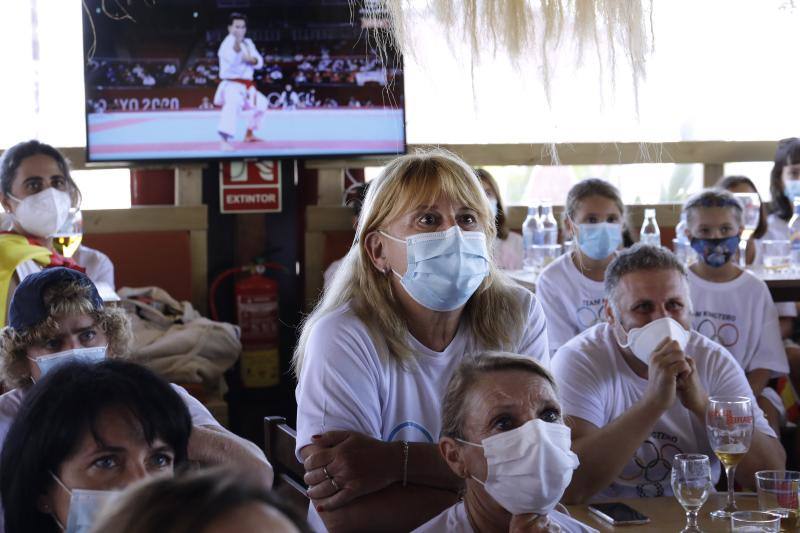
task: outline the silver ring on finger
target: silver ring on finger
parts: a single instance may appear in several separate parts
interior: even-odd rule
[[[339,486],[333,477],[329,477],[330,482],[336,492],[339,492],[341,490]]]
[[[332,476],[328,473],[327,469],[327,465],[322,467],[323,474],[325,475],[327,479],[332,479]]]

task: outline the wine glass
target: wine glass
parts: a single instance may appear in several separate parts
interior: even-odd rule
[[[54,250],[64,257],[69,258],[76,252],[82,241],[82,214],[79,208],[73,208],[63,226],[51,237]]]
[[[686,525],[680,533],[701,533],[698,523],[698,511],[706,501],[713,488],[711,476],[709,459],[707,455],[699,454],[679,454],[673,457],[671,475],[671,483],[674,495],[686,512]]]
[[[720,518],[729,519],[731,513],[737,510],[734,497],[734,483],[736,467],[748,451],[750,446],[754,427],[753,420],[753,410],[750,398],[746,397],[728,397],[716,396],[710,398],[706,414],[706,425],[710,444],[714,452],[725,467],[727,481],[728,495],[727,502],[724,508],[711,513],[712,518]]]
[[[743,213],[744,227],[740,242],[739,264],[742,268],[746,267],[746,253],[747,243],[757,228],[760,217],[761,202],[758,193],[735,193],[734,195],[741,205]]]

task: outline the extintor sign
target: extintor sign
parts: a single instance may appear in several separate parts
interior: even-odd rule
[[[281,203],[281,173],[280,162],[275,159],[255,162],[233,161],[220,162],[220,213],[261,213],[280,212],[282,208]]]

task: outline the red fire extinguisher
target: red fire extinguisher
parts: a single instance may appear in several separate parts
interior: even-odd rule
[[[231,268],[220,273],[213,281],[210,288],[210,312],[212,319],[217,320],[216,296],[217,290],[222,281],[235,274],[246,274],[235,281],[234,288],[237,323],[241,329],[241,340],[243,348],[241,363],[243,384],[247,387],[265,387],[277,385],[279,381],[279,361],[278,352],[279,330],[278,297],[278,282],[264,275],[267,270],[286,270],[282,265],[274,263],[260,263]]]

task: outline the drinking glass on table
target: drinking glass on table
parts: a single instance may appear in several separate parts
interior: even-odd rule
[[[714,488],[711,480],[710,465],[708,456],[701,454],[679,454],[673,457],[671,475],[671,483],[674,495],[686,512],[686,525],[680,533],[698,533],[702,530],[698,527],[698,511],[706,501],[710,493]]]
[[[761,511],[738,511],[731,514],[731,529],[732,533],[776,533],[780,531],[780,516],[773,513]]]
[[[63,226],[51,237],[53,248],[61,255],[68,258],[72,257],[82,242],[82,213],[78,208],[73,208]]]
[[[738,511],[735,504],[734,491],[735,468],[749,450],[754,428],[752,403],[749,397],[730,397],[714,396],[709,399],[709,403],[706,415],[706,424],[709,442],[716,455],[725,467],[728,491],[727,503],[724,508],[711,513],[711,517],[728,519],[733,512]]]
[[[735,193],[734,195],[742,206],[744,226],[740,241],[739,264],[743,269],[746,265],[746,252],[747,244],[758,226],[761,205],[760,196],[756,193]]]
[[[759,508],[764,511],[772,512],[781,516],[781,531],[797,531],[800,526],[800,472],[794,471],[758,471],[755,476],[756,477]]]

